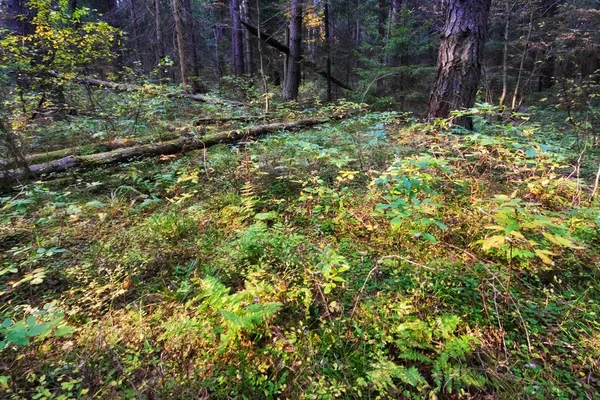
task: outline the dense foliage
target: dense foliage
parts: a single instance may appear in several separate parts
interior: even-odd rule
[[[280,72],[293,61],[278,54],[287,46],[283,27],[291,16],[290,2],[108,1],[95,5],[84,1],[0,0],[0,58],[0,398],[15,399],[277,399],[389,398],[426,399],[596,399],[600,390],[600,78],[596,25],[600,14],[595,2],[492,1],[487,40],[479,93],[474,107],[452,111],[448,117],[423,120],[435,70],[436,31],[442,28],[443,3],[359,0],[354,8],[338,0],[293,3],[302,9],[302,81],[296,101],[284,101]],[[249,34],[226,36],[236,12],[272,36],[261,44]],[[247,40],[231,54],[234,38]],[[332,76],[341,79],[328,94]]]

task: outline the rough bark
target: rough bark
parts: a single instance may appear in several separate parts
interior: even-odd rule
[[[312,118],[291,122],[282,122],[256,126],[248,129],[227,131],[204,136],[200,138],[186,137],[160,143],[135,146],[102,153],[80,156],[71,155],[57,160],[30,166],[27,177],[37,177],[45,174],[61,172],[78,167],[93,167],[125,161],[134,157],[145,157],[159,155],[166,155],[180,153],[202,148],[207,148],[219,144],[235,143],[240,141],[258,137],[265,134],[283,130],[288,131],[312,126],[325,123],[332,120],[329,118]],[[27,170],[20,168],[11,170],[0,172],[0,180],[5,182],[17,180],[26,176]]]
[[[232,33],[231,42],[232,59],[233,67],[233,71],[236,76],[242,76],[244,73],[244,67],[243,34],[240,13],[240,0],[230,0],[230,15],[232,22],[231,35]]]
[[[449,117],[450,111],[472,107],[475,103],[477,90],[481,74],[481,65],[487,28],[487,22],[491,0],[449,0],[447,5],[445,25],[442,32],[435,81],[429,102],[428,113],[428,119]],[[470,129],[472,121],[468,118],[461,118],[453,121]]]
[[[290,58],[285,76],[285,79],[283,91],[283,97],[287,100],[297,100],[301,78],[302,46],[302,39],[301,35],[302,31],[302,0],[292,0],[291,16],[290,21],[290,41],[289,54]]]
[[[283,53],[287,55],[290,54],[290,48],[284,44],[275,39],[272,34],[261,30],[260,35],[260,40]],[[327,71],[319,69],[314,63],[304,58],[303,63],[304,67],[314,70],[318,74],[326,79],[328,76]],[[259,31],[255,26],[246,21],[242,21],[242,23],[249,33],[259,38]],[[353,89],[340,80],[331,75],[331,82],[344,89],[351,91],[353,91]]]

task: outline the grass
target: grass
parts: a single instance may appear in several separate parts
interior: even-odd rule
[[[111,167],[66,174],[54,181],[33,182],[3,198],[0,264],[4,303],[1,312],[13,325],[51,301],[65,317],[56,324],[75,329],[58,336],[55,327],[21,347],[12,343],[0,352],[2,383],[6,398],[541,398],[594,398],[599,390],[600,213],[598,199],[589,199],[594,164],[584,159],[582,182],[567,177],[579,155],[567,127],[533,115],[532,121],[479,119],[477,134],[467,134],[411,121],[396,113],[370,113],[292,134],[275,134],[250,144],[233,147],[220,146],[164,160],[142,159]],[[554,133],[565,128],[572,141]]]

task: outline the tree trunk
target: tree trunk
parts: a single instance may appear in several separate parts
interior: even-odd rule
[[[330,24],[329,15],[329,0],[324,0],[324,19],[323,23],[324,27],[325,45],[326,58],[327,88],[327,103],[332,101],[331,60],[331,46],[330,29],[329,22]]]
[[[502,108],[504,105],[508,89],[508,48],[510,28],[511,15],[513,10],[517,3],[518,2],[513,3],[512,7],[510,7],[507,1],[506,8],[506,17],[504,35],[503,39],[504,41],[503,49],[502,72],[502,93],[499,102],[499,106]]]
[[[183,90],[186,91],[188,90],[188,74],[187,61],[185,47],[185,36],[182,12],[183,14],[182,0],[172,0],[173,15],[174,17],[176,35],[177,47],[179,59],[181,79]]]
[[[290,44],[289,48],[290,54],[290,60],[288,64],[284,83],[283,96],[286,100],[296,100],[298,96],[299,88],[301,80],[302,43],[301,35],[302,27],[302,0],[292,0],[292,4],[290,24]]]
[[[161,17],[160,0],[154,0],[154,12],[155,34],[156,60],[156,65],[159,65],[161,61],[164,57],[164,49],[162,41],[162,28]],[[163,69],[161,66],[159,74],[163,78]]]
[[[487,22],[491,0],[448,0],[445,25],[443,29],[438,57],[435,81],[429,102],[428,113],[428,119],[445,118],[450,115],[450,111],[465,108],[473,107],[481,74],[481,64],[483,57],[484,44],[487,31]],[[453,122],[472,129],[472,122],[470,118],[460,118]]]
[[[520,89],[523,72],[525,60],[529,51],[531,38],[533,27],[534,7],[530,4],[531,9],[530,13],[530,17],[528,27],[528,32],[525,43],[525,46],[521,56],[517,78],[513,95],[512,99],[511,108],[514,112],[517,108],[517,104],[520,94]]]
[[[244,69],[247,75],[253,75],[254,71],[253,62],[253,50],[251,38],[249,32],[245,29],[243,33],[244,49],[244,59],[245,65]],[[247,21],[251,21],[251,11],[250,7],[249,0],[242,0],[241,7],[241,14],[243,19]],[[242,26],[240,19],[240,30]]]
[[[244,63],[243,40],[243,35],[240,14],[240,0],[230,0],[230,16],[232,21],[231,36],[232,57],[233,69],[235,76],[241,76],[244,74]]]

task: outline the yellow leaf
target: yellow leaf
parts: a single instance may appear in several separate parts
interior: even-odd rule
[[[547,254],[551,255],[555,255],[554,254],[546,250],[540,250],[536,249],[535,251],[534,249],[535,254],[541,259],[543,263],[549,265],[553,265],[554,263],[548,256]]]
[[[492,248],[497,248],[504,244],[506,240],[504,236],[500,235],[495,235],[481,241],[482,247],[483,250],[486,251]]]

